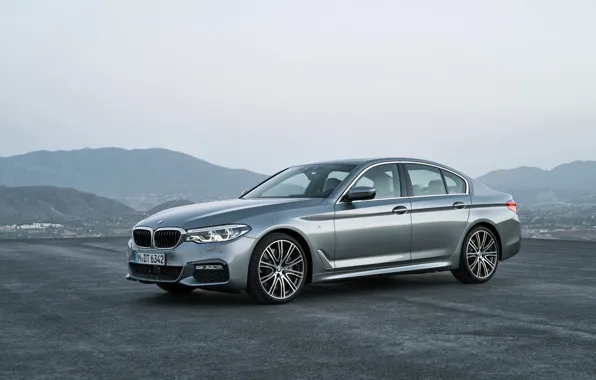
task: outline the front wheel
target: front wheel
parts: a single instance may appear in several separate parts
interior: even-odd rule
[[[182,284],[176,283],[157,283],[157,286],[162,289],[170,293],[177,294],[184,294],[192,292],[195,288],[187,286]]]
[[[497,269],[499,262],[499,246],[495,234],[487,228],[481,226],[473,229],[468,233],[463,243],[459,266],[457,269],[451,271],[455,278],[464,283],[484,283],[490,280],[494,275]]]
[[[251,257],[249,266],[247,291],[256,301],[266,304],[279,304],[288,302],[297,296],[305,285],[307,273],[307,264],[305,252],[298,241],[291,236],[283,233],[275,233],[266,237],[258,243]]]

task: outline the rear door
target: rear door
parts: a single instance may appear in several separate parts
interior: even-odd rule
[[[412,224],[412,244],[411,253],[412,261],[420,261],[436,259],[445,259],[453,255],[464,232],[468,221],[471,202],[466,181],[456,174],[433,165],[417,163],[403,163],[402,167],[406,175],[412,210],[411,214]]]

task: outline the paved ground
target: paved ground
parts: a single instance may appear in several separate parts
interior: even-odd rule
[[[407,276],[312,286],[294,303],[275,307],[255,305],[247,295],[230,295],[201,291],[177,298],[153,286],[124,281],[124,239],[39,242],[0,242],[0,379],[300,379],[541,379],[596,379],[596,244],[571,242],[525,241],[521,254],[502,264],[490,284],[470,287],[457,282],[449,273]]]

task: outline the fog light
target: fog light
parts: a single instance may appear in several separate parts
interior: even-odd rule
[[[197,270],[221,270],[223,269],[223,265],[213,264],[206,265],[202,264],[204,265],[196,265],[195,268]]]

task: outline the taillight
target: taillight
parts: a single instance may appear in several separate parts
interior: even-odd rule
[[[506,202],[506,204],[507,208],[516,213],[517,213],[517,205],[515,201],[514,200],[510,200]]]

